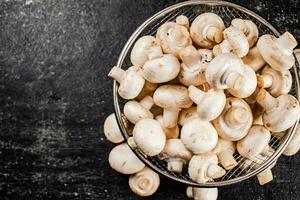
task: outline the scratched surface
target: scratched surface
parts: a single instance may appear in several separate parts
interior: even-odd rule
[[[153,14],[177,1],[131,0],[108,1],[102,0],[14,0],[0,0],[0,121],[1,125],[0,140],[0,199],[122,199],[131,200],[139,198],[129,191],[128,177],[120,175],[110,169],[107,160],[108,154],[113,145],[105,141],[102,130],[105,117],[113,111],[112,98],[112,81],[105,77],[111,67],[115,64],[122,47],[136,27]],[[219,199],[233,200],[238,199],[248,200],[259,199],[291,199],[295,200],[300,198],[300,155],[288,158],[280,158],[274,171],[275,181],[264,187],[259,187],[255,178],[233,186],[220,188]],[[282,32],[288,29],[300,42],[299,12],[300,1],[260,1],[242,0],[240,4],[252,9],[269,21]],[[185,199],[185,186],[163,179],[159,191],[149,199]]]

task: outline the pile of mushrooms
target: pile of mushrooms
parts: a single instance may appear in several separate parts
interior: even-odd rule
[[[198,183],[205,183],[222,177],[230,170],[239,167],[247,172],[258,167],[250,167],[253,163],[258,165],[274,153],[274,149],[269,145],[271,138],[281,136],[296,123],[300,115],[300,108],[298,100],[293,96],[289,94],[292,86],[292,76],[289,70],[295,63],[293,51],[297,44],[296,40],[288,31],[278,38],[272,35],[266,34],[260,36],[256,24],[250,20],[238,19],[233,19],[230,26],[226,28],[221,17],[213,13],[203,13],[194,19],[191,24],[186,16],[178,16],[174,22],[167,22],[161,25],[157,30],[156,36],[145,35],[138,39],[134,45],[130,55],[132,66],[125,70],[116,67],[112,68],[108,75],[119,83],[118,93],[123,98],[130,101],[125,104],[123,112],[128,121],[132,126],[132,136],[128,140],[128,146],[124,141],[113,113],[106,120],[104,126],[104,133],[108,140],[114,143],[121,143],[112,150],[109,156],[109,162],[111,167],[121,174],[130,174],[129,185],[133,192],[141,196],[148,196],[153,194],[159,186],[159,176],[143,164],[128,147],[137,148],[147,156],[156,156],[167,164],[167,169],[173,173],[181,173],[186,164],[191,179]],[[186,196],[196,199],[217,199],[218,192],[216,188],[209,189],[188,187]],[[291,156],[298,152],[300,147],[300,128],[297,129],[283,155]],[[258,175],[258,180],[261,185],[265,184],[273,179],[271,169],[275,164]],[[295,54],[300,58],[300,50],[295,50]],[[238,159],[236,155],[242,156],[242,160]]]

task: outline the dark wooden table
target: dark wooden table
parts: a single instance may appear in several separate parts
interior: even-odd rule
[[[110,68],[115,64],[122,47],[132,32],[146,19],[160,10],[179,1],[129,0],[116,0],[112,1],[100,0],[0,0],[0,124],[0,199],[111,199],[140,199],[129,190],[128,177],[118,174],[110,169],[107,160],[109,151],[114,146],[105,140],[102,129],[105,117],[113,111],[112,94],[112,81],[106,76]],[[219,199],[239,200],[273,199],[300,199],[300,155],[292,157],[281,157],[274,171],[274,182],[260,188],[255,178],[236,185],[220,188]],[[300,2],[296,0],[284,1],[258,1],[245,0],[236,2],[260,14],[282,32],[289,30],[300,41],[299,13]],[[160,190],[149,199],[186,199],[184,186],[162,178]]]

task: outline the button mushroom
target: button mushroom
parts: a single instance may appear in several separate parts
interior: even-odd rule
[[[184,109],[182,109],[179,115],[178,122],[179,125],[182,126],[184,125],[184,123],[192,119],[197,118],[199,117],[197,112],[197,108],[196,106],[192,106],[192,107]]]
[[[142,74],[144,78],[148,81],[152,83],[162,83],[170,81],[175,78],[176,78],[179,73],[180,69],[180,64],[177,58],[174,56],[170,54],[166,54],[162,56],[161,57],[146,61],[142,68]]]
[[[212,151],[214,153],[218,156],[218,159],[221,165],[227,170],[229,170],[237,166],[238,164],[233,155],[234,154],[236,150],[236,146],[235,142],[229,141],[219,137],[218,140],[218,142],[216,146]]]
[[[218,189],[216,188],[204,188],[188,187],[186,191],[187,197],[192,198],[195,200],[217,200],[218,194]]]
[[[166,141],[166,137],[164,132],[160,125],[156,120],[152,119],[142,119],[137,122],[133,129],[133,135],[134,141],[139,149],[143,151],[146,155],[150,156],[154,156],[159,154],[163,149],[165,145]]]
[[[177,125],[178,115],[181,108],[187,108],[191,107],[193,103],[189,97],[188,95],[188,91],[186,87],[178,85],[163,85],[158,88],[155,92],[153,96],[153,97],[155,104],[163,108],[164,108],[163,115],[163,123],[166,128],[171,128],[176,126]]]
[[[197,45],[204,48],[209,48],[209,49],[213,48],[213,46],[222,41],[223,37],[222,33],[225,28],[223,21],[219,16],[213,13],[203,13],[195,18],[191,25],[190,31],[193,42]]]
[[[172,54],[178,58],[179,58],[179,54],[178,56],[179,51],[188,46],[192,45],[192,41],[190,37],[190,35],[186,27],[185,27],[174,22],[166,22],[158,28],[157,32],[156,37],[160,42],[160,44],[164,53],[168,54]]]
[[[132,99],[138,96],[139,92],[140,93],[143,88],[145,82],[144,78],[140,75],[139,68],[134,66],[133,66],[129,68],[125,71],[122,69],[115,66],[114,66],[109,73],[108,76],[114,79],[120,84],[118,90],[119,95],[123,98],[126,99]]]
[[[163,55],[163,53],[158,40],[155,37],[148,35],[144,36],[142,36],[142,37],[138,39],[134,45],[130,55],[131,62],[134,66],[138,67],[142,67],[146,61],[159,57]]]
[[[249,44],[247,38],[244,33],[240,30],[232,26],[230,26],[224,30],[223,35],[224,39],[223,42],[215,46],[214,45],[213,52],[215,56],[216,56],[222,53],[232,53],[238,56],[239,57],[243,57],[247,55],[249,51]]]
[[[219,117],[213,121],[213,123],[217,131],[219,136],[227,140],[233,141],[237,141],[245,137],[252,124],[253,120],[252,112],[248,104],[243,100],[238,98],[230,97],[228,98],[227,98],[225,107],[223,111]]]
[[[298,124],[293,136],[292,137],[291,141],[289,143],[285,149],[283,153],[286,156],[292,156],[294,155],[299,151],[300,147],[300,128],[299,124]]]
[[[206,121],[210,121],[218,117],[221,113],[225,105],[226,101],[226,97],[223,91],[224,90],[214,89],[215,88],[210,89],[206,92],[203,91],[199,89],[194,86],[189,86],[188,90],[189,92],[189,96],[194,103],[197,104],[197,109],[198,115],[200,119]]]
[[[282,95],[276,98],[272,97],[265,89],[260,89],[260,90],[257,96],[257,102],[263,107],[265,111],[263,114],[263,123],[266,128],[273,132],[281,132],[286,130],[292,126],[298,119],[300,112],[299,102],[298,102],[296,98],[291,95],[288,94]]]
[[[287,70],[291,68],[294,64],[295,63],[295,59],[293,53],[293,49],[297,46],[297,42],[293,35],[288,32],[286,32],[278,38],[272,35],[266,34],[260,37],[257,43],[257,46],[260,52],[260,53],[264,59],[270,66],[276,70],[281,71]]]
[[[176,22],[177,24],[185,27],[185,29],[186,27],[188,31],[189,27],[189,18],[188,17],[184,15],[179,15],[181,16],[176,17]]]
[[[266,88],[266,89],[272,96],[277,97],[283,94],[288,94],[291,89],[292,85],[292,76],[290,72],[288,70],[284,71],[278,71],[268,66],[265,66],[261,73],[257,77],[258,87],[262,88]]]
[[[239,19],[241,18],[237,18],[232,20],[231,25],[235,27],[243,32],[247,38],[249,45],[250,48],[254,46],[256,43],[258,39],[259,33],[258,29],[256,25],[253,21],[249,20]]]
[[[104,132],[106,139],[113,143],[119,143],[123,141],[124,141],[124,139],[123,135],[122,135],[120,130],[114,113],[112,113],[105,119],[104,126]]]
[[[256,72],[258,72],[266,63],[265,61],[259,52],[259,51],[256,45],[255,47],[251,48],[246,56],[242,58],[244,64],[248,65]]]
[[[129,178],[129,186],[132,191],[136,194],[142,197],[150,196],[154,194],[157,190],[160,184],[160,179],[159,175],[147,167],[145,167],[140,171],[135,174],[131,175]]]
[[[192,155],[190,151],[188,151],[181,140],[182,139],[168,139],[165,146],[163,150],[159,155],[160,159],[165,160],[168,164],[167,168],[169,171],[181,173],[183,168],[183,164],[184,164],[189,160],[191,159]]]
[[[189,163],[188,172],[191,179],[198,183],[205,183],[221,177],[225,175],[226,171],[221,167],[218,164],[218,159],[216,155],[212,153],[204,153],[206,154],[195,155],[192,157]]]
[[[128,146],[126,143],[123,143],[118,145],[112,149],[109,155],[109,163],[111,167],[112,168],[118,172],[124,174],[133,174],[143,169],[145,166],[136,156]]]
[[[184,125],[182,126],[180,138],[181,138],[187,149],[188,149],[194,153],[192,154],[196,154],[205,153],[210,151],[216,146],[218,139],[218,135],[215,129],[210,122],[206,121],[203,121],[198,118],[195,118],[184,123]]]
[[[177,124],[176,126],[172,128],[168,128],[164,127],[163,123],[163,119],[162,115],[157,115],[155,119],[159,122],[166,136],[166,139],[178,138],[179,136],[179,128]]]

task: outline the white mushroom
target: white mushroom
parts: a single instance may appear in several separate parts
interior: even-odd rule
[[[113,143],[119,143],[123,141],[124,141],[123,135],[122,135],[120,130],[114,113],[112,113],[105,119],[104,126],[104,132],[106,139]]]
[[[170,81],[175,78],[176,78],[179,73],[180,69],[180,64],[177,58],[174,56],[170,54],[166,54],[162,56],[151,60],[146,61],[142,68],[142,74],[144,78],[148,81],[152,83],[162,83]]]
[[[187,197],[192,198],[195,200],[217,200],[218,194],[218,189],[216,188],[204,188],[188,187],[186,192],[187,196]]]
[[[179,15],[181,16],[176,17],[176,23],[179,25],[184,26],[188,31],[189,27],[189,18],[188,17],[184,15]]]
[[[299,151],[300,147],[300,128],[299,124],[298,124],[293,136],[291,140],[285,149],[283,153],[286,156],[292,156],[294,155]]]
[[[178,58],[179,58],[179,54],[178,56],[179,51],[188,46],[192,45],[192,41],[190,37],[190,35],[186,27],[178,24],[174,22],[166,22],[158,28],[157,32],[156,37],[159,41],[161,46],[164,53],[168,54],[172,54]]]
[[[112,149],[109,155],[109,163],[111,167],[112,168],[118,172],[124,174],[133,174],[143,169],[145,166],[136,156],[128,146],[126,143],[123,143],[118,145]]]
[[[261,55],[256,45],[255,47],[251,48],[246,56],[242,58],[244,64],[248,65],[256,72],[258,72],[266,63],[262,56]]]
[[[225,105],[226,101],[226,97],[223,90],[216,89],[214,88],[210,89],[206,92],[203,91],[199,89],[194,86],[189,86],[188,91],[189,89],[189,96],[194,103],[197,104],[197,109],[198,115],[200,119],[206,121],[210,121],[218,117],[221,113]]]
[[[163,116],[161,115],[157,115],[155,119],[159,122],[166,136],[166,139],[172,139],[172,138],[174,139],[179,137],[179,132],[180,134],[179,127],[177,124],[176,126],[172,128],[168,128],[164,127],[163,122]]]
[[[195,18],[191,25],[190,31],[193,42],[197,45],[204,48],[211,48],[216,44],[221,42],[223,38],[222,33],[225,28],[223,21],[219,16],[213,13],[203,13]]]
[[[194,155],[192,158],[189,163],[188,172],[191,179],[198,183],[205,183],[221,177],[225,175],[226,171],[221,167],[218,164],[218,159],[216,155],[212,153],[204,153],[206,154]]]
[[[253,21],[249,20],[239,19],[241,18],[237,18],[232,20],[231,25],[237,28],[243,32],[247,38],[248,42],[250,47],[253,47],[256,43],[258,39],[259,33],[258,29],[256,25]]]
[[[244,33],[240,30],[232,26],[230,26],[224,30],[223,35],[224,39],[223,42],[215,46],[214,45],[213,52],[215,56],[216,56],[222,53],[232,53],[238,56],[239,57],[243,57],[247,55],[249,51],[249,44],[247,38]]]
[[[266,89],[272,96],[277,97],[283,94],[288,94],[291,89],[293,80],[292,81],[292,76],[290,72],[288,70],[284,71],[278,71],[268,66],[265,66],[261,73],[257,77],[258,87],[262,88],[266,88]]]
[[[114,79],[120,84],[118,90],[118,92],[121,97],[125,99],[132,99],[138,96],[138,95],[141,91],[143,88],[145,82],[144,78],[140,75],[139,68],[134,66],[133,66],[129,68],[125,71],[122,69],[118,67],[114,66],[109,73],[108,76]]]
[[[157,190],[160,184],[160,179],[159,175],[147,167],[146,167],[143,169],[135,174],[130,176],[129,179],[129,185],[131,190],[136,194],[142,197],[150,196],[154,194]]]
[[[139,121],[138,121],[136,125],[134,126],[133,131],[132,130],[133,134],[134,141],[139,149],[143,151],[146,155],[150,156],[154,156],[159,154],[163,149],[165,145],[166,141],[166,137],[164,132],[160,125],[156,120],[152,119],[143,119]]]
[[[188,161],[191,159],[192,155],[190,151],[188,151],[181,140],[182,139],[168,139],[165,146],[163,151],[159,154],[160,159],[165,160],[168,164],[167,168],[169,171],[181,173],[183,168],[183,165]]]
[[[163,55],[163,53],[158,40],[155,37],[148,35],[144,36],[142,36],[142,37],[138,39],[134,45],[130,55],[131,62],[134,66],[138,67],[142,67],[146,61],[159,57]]]
[[[192,106],[192,107],[184,109],[182,109],[179,115],[178,122],[179,125],[182,126],[184,125],[184,123],[192,119],[200,117],[198,115],[197,108],[196,106]]]
[[[288,94],[282,95],[276,98],[272,97],[265,89],[260,89],[260,90],[257,96],[257,102],[263,107],[265,111],[263,115],[263,123],[266,128],[273,132],[279,132],[284,131],[291,127],[298,119],[300,114],[300,110],[299,103],[296,98],[291,95]]]
[[[216,145],[218,140],[218,136],[217,132],[210,122],[206,121],[203,121],[198,118],[196,118],[188,121],[184,123],[183,127],[182,125],[181,133],[180,137],[187,148],[195,154],[205,153],[211,151]]]
[[[238,164],[233,155],[235,153],[236,149],[236,143],[231,141],[226,140],[220,137],[218,138],[218,142],[216,146],[212,151],[214,153],[218,156],[218,159],[221,165],[227,170],[229,170],[237,166]]]
[[[163,123],[166,128],[171,128],[176,126],[177,124],[179,112],[181,108],[187,108],[191,107],[193,103],[189,97],[188,95],[188,91],[186,87],[178,85],[163,85],[158,88],[155,92],[153,96],[153,97],[155,104],[163,108],[164,108],[163,115]]]
[[[148,96],[144,97],[140,102],[134,101],[128,101],[124,106],[124,114],[129,121],[133,124],[136,124],[139,120],[147,118],[153,118],[153,114],[150,111],[151,108],[154,104],[152,97]]]
[[[260,53],[264,59],[270,66],[276,70],[280,71],[284,71],[289,69],[294,65],[295,61],[295,59],[293,53],[293,49],[297,46],[297,42],[293,35],[288,32],[286,32],[278,38],[272,35],[267,34],[260,37],[257,43],[257,46],[260,52]]]
[[[228,98],[227,98],[225,107],[223,111],[219,117],[213,121],[213,123],[217,131],[219,136],[227,140],[233,141],[237,141],[245,137],[252,124],[253,120],[252,112],[248,104],[243,100],[238,98],[230,97]]]

